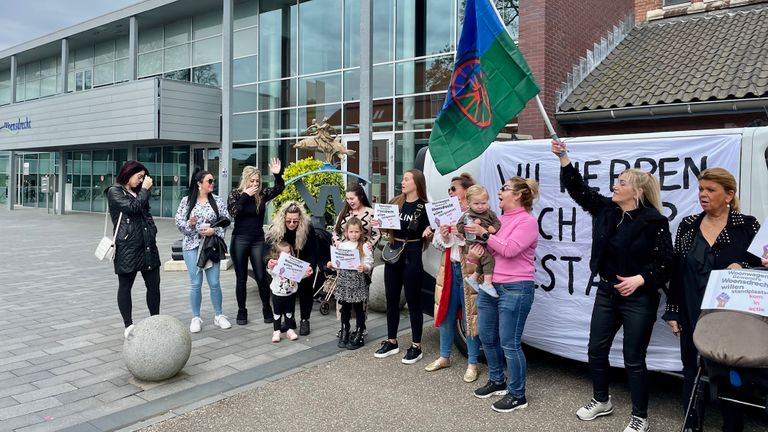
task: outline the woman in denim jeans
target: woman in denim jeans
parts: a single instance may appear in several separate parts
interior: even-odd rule
[[[465,231],[481,237],[487,244],[487,253],[491,253],[496,261],[492,282],[499,296],[495,298],[480,290],[477,297],[479,338],[485,350],[489,371],[488,383],[474,391],[475,396],[482,399],[497,395],[505,396],[493,404],[492,409],[498,412],[508,412],[528,406],[525,396],[526,372],[526,359],[521,347],[521,336],[534,299],[534,257],[538,239],[538,223],[531,213],[534,200],[538,197],[538,182],[516,176],[505,182],[498,194],[503,214],[499,216],[502,228],[495,234],[490,234],[478,224],[465,225]],[[485,251],[482,245],[475,245],[470,249],[469,260],[477,260]],[[504,366],[508,368],[509,382],[504,381]]]

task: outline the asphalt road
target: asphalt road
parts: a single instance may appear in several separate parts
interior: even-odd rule
[[[526,348],[528,356],[527,408],[510,413],[496,413],[489,408],[494,399],[481,400],[472,396],[472,391],[487,380],[487,370],[482,366],[480,380],[469,385],[461,380],[466,360],[454,353],[454,366],[429,374],[423,369],[435,356],[437,345],[437,331],[430,327],[424,331],[425,358],[414,365],[403,365],[399,355],[380,360],[372,357],[379,341],[370,341],[365,348],[307,370],[272,381],[201,408],[176,416],[170,412],[167,420],[146,428],[147,432],[174,431],[267,430],[272,431],[355,431],[381,430],[440,431],[498,430],[542,432],[555,431],[622,431],[629,420],[631,408],[623,370],[615,370],[615,383],[612,387],[612,398],[615,408],[614,414],[587,423],[575,418],[575,410],[590,399],[591,387],[586,365]],[[657,373],[651,373],[651,398],[649,410],[652,431],[679,431],[681,415],[678,398],[681,382],[679,378]],[[768,431],[768,415],[754,410],[749,412],[747,431]],[[719,414],[715,408],[709,408],[706,425],[707,430],[719,430]],[[407,334],[400,343],[409,341]]]

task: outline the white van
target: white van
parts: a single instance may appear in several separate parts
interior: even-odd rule
[[[506,179],[515,175],[538,179],[541,195],[532,212],[539,222],[539,241],[536,260],[536,296],[523,338],[526,344],[568,358],[586,361],[586,350],[594,284],[590,281],[588,268],[591,240],[591,218],[577,206],[561,188],[559,182],[559,161],[550,151],[550,139],[493,143],[482,155],[446,176],[439,174],[428,151],[420,152],[416,166],[425,173],[430,201],[446,198],[451,178],[466,171],[490,191],[493,210],[498,211],[496,192]],[[702,212],[698,202],[696,176],[705,168],[718,166],[728,169],[738,180],[742,213],[754,215],[762,223],[768,215],[768,127],[709,130],[566,138],[569,156],[590,185],[610,196],[610,187],[624,168],[637,167],[651,172],[660,179],[665,213],[669,218],[673,236],[679,221],[685,216]],[[678,343],[659,319],[648,353],[648,367],[654,370],[680,370]],[[432,310],[434,280],[441,256],[430,247],[425,254],[423,299],[425,312]],[[622,365],[621,342],[617,341],[611,354],[612,364]],[[465,350],[463,340],[457,340],[460,350]]]

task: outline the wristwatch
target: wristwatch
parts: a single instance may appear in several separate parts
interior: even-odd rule
[[[487,241],[489,238],[489,234],[488,232],[484,232],[480,237],[483,241]]]

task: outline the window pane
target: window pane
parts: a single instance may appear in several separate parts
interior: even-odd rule
[[[241,58],[233,60],[233,79],[234,85],[257,82],[257,76],[258,60],[257,56],[252,56],[250,57]]]
[[[75,50],[75,69],[80,69],[90,67],[93,65],[93,53],[94,55],[93,46],[87,47],[79,48]]]
[[[235,58],[249,55],[256,54],[258,50],[257,40],[258,36],[258,27],[253,27],[248,29],[237,31],[234,33],[233,40],[233,52]]]
[[[353,69],[355,70],[345,71],[344,74],[344,100],[346,101],[359,99],[359,89],[360,69]]]
[[[129,55],[129,41],[127,36],[117,39],[115,42],[115,58],[127,58]]]
[[[57,72],[58,59],[56,57],[52,57],[40,61],[40,76],[45,77],[56,76]]]
[[[690,3],[690,0],[664,0],[663,5],[666,6],[670,6],[682,4]]]
[[[372,114],[373,120],[372,129],[374,132],[385,131],[390,131],[393,129],[392,112],[392,99],[386,99],[384,100],[373,100]],[[359,133],[359,102],[345,104],[344,109],[344,134]]]
[[[396,64],[396,94],[400,95],[405,94],[420,93],[434,91],[447,91],[452,73],[453,65],[453,55],[405,62]]]
[[[26,89],[26,100],[34,99],[40,97],[40,80],[35,80],[31,81],[27,81],[25,85]]]
[[[258,5],[256,0],[240,0],[235,2],[233,14],[234,30],[242,29],[243,28],[257,25]]]
[[[189,44],[184,44],[174,47],[164,49],[164,62],[163,69],[166,71],[176,70],[190,67],[189,56]]]
[[[256,138],[257,134],[256,118],[258,114],[252,113],[247,114],[232,115],[232,140],[252,140]]]
[[[431,129],[434,121],[441,109],[445,98],[445,94],[440,94],[424,95],[412,97],[398,98],[395,103],[396,119],[396,130],[410,130]]]
[[[222,34],[222,13],[219,9],[205,14],[199,15],[193,17],[193,39],[197,40],[211,36]]]
[[[91,70],[87,70],[83,72],[84,80],[83,88],[84,90],[91,89],[92,87],[92,72]]]
[[[26,65],[26,71],[25,80],[28,81],[34,79],[40,79],[40,62],[33,62]]]
[[[443,0],[398,0],[397,9],[397,25],[396,48],[398,59],[409,58],[448,52],[453,49],[452,38],[454,31],[454,20],[448,18],[453,16],[453,7],[454,3]]]
[[[140,147],[136,149],[137,155],[137,160],[143,164],[154,177],[162,177],[162,156],[161,147]],[[160,198],[161,192],[159,187],[153,187],[150,193],[150,211],[153,216],[159,216],[161,208]]]
[[[394,10],[394,0],[375,0],[373,6],[373,62],[376,63],[394,60],[393,38],[394,30],[393,18]]]
[[[291,137],[297,136],[296,125],[296,109],[287,109],[289,110],[259,112],[259,138],[268,138]]]
[[[299,100],[298,105],[309,105],[336,102],[341,101],[341,73],[335,73],[326,75],[318,75],[299,79]]]
[[[190,81],[190,69],[182,69],[176,71],[168,72],[163,75],[164,78],[181,81]]]
[[[197,41],[192,44],[193,55],[192,60],[192,65],[197,65],[220,62],[222,53],[221,36],[217,36],[212,38]]]
[[[296,105],[296,79],[290,79],[259,84],[259,110],[282,108]]]
[[[414,167],[415,157],[420,149],[428,146],[430,132],[410,132],[412,133],[396,134],[395,149],[396,147],[395,158],[395,178],[400,180],[405,171]],[[395,181],[395,196],[402,192],[400,181]]]
[[[376,98],[392,96],[393,90],[393,64],[386,64],[384,65],[374,66],[373,71],[373,80],[372,84],[373,88],[373,97]]]
[[[114,78],[115,82],[120,82],[129,80],[128,59],[117,60],[114,64]]]
[[[212,64],[196,67],[192,69],[192,82],[207,85],[219,87],[221,86],[221,63]]]
[[[56,94],[58,89],[57,86],[57,76],[52,76],[44,78],[40,81],[40,97],[48,96]]]
[[[110,62],[105,64],[98,65],[94,67],[94,85],[97,86],[114,83],[114,63]]]
[[[338,16],[341,9],[341,0],[314,0],[300,3],[300,30],[301,40],[299,44],[300,50],[300,56],[301,74],[313,73],[338,69],[341,67],[341,21]]]
[[[338,134],[341,130],[341,104],[333,104],[331,105],[317,106],[302,108],[298,109],[299,129],[299,136],[304,136],[313,119],[319,124],[322,124],[324,120],[332,125],[335,129],[331,134]]]
[[[261,0],[260,5],[259,47],[260,63],[260,79],[266,80],[292,76],[296,76],[296,67],[295,62],[297,46],[297,20],[296,5],[287,5],[283,0]]]
[[[159,184],[155,183],[155,187],[161,188],[162,202],[162,211],[161,213],[163,217],[173,217],[181,199],[187,193],[189,162],[189,147],[185,146],[167,146],[162,148],[163,156],[163,161],[162,178],[159,173],[152,173],[156,178],[160,178]]]
[[[190,30],[190,19],[188,18],[165,25],[164,37],[165,41],[164,47],[172,46],[184,43],[189,42]]]
[[[359,66],[360,44],[360,5],[358,1],[345,0],[344,23],[344,68],[348,67]]]
[[[240,87],[235,87],[233,90],[233,99],[232,108],[233,112],[255,111],[257,107],[258,94],[257,93],[258,86],[254,84]]]
[[[141,53],[159,49],[163,47],[163,29],[162,25],[157,27],[148,29],[140,29],[138,37],[138,52]]]
[[[163,51],[156,51],[151,53],[141,54],[138,57],[138,73],[139,77],[154,75],[162,72],[162,61]]]
[[[107,41],[95,45],[95,49],[94,64],[100,64],[115,60],[115,50],[114,41]]]
[[[72,152],[72,170],[69,171],[72,181],[72,206],[73,210],[87,211],[91,210],[91,168],[91,151],[81,151],[79,152]]]

